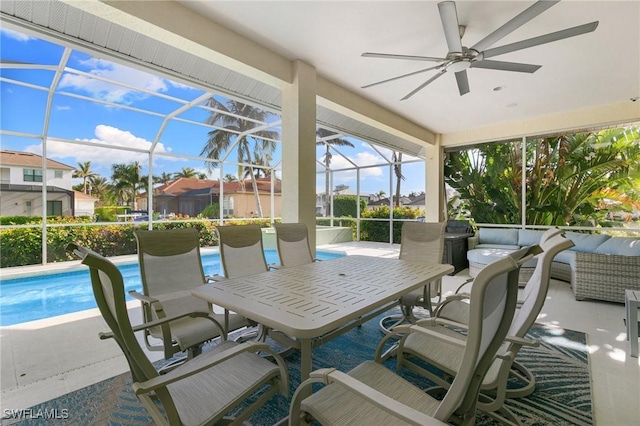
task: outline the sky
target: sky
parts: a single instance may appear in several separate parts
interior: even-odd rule
[[[13,62],[42,65],[0,69],[0,144],[3,149],[32,152],[42,156],[42,134],[47,134],[47,157],[73,167],[90,160],[92,170],[105,178],[110,179],[112,164],[139,161],[143,166],[143,174],[149,174],[149,156],[146,152],[156,142],[155,153],[168,155],[155,155],[152,166],[153,175],[178,172],[183,168],[192,168],[214,179],[219,178],[219,170],[209,171],[202,160],[191,158],[177,158],[171,155],[199,157],[207,138],[208,128],[197,124],[205,121],[210,112],[202,108],[193,108],[177,116],[180,120],[170,120],[163,129],[164,116],[204,94],[203,90],[182,84],[73,49],[52,98],[50,120],[45,120],[48,90],[55,78],[55,70],[66,51],[63,46],[0,27],[0,58],[4,64]],[[346,137],[355,147],[339,147],[340,154],[333,152],[331,167],[335,170],[353,167],[350,161],[360,166],[386,164],[385,160],[369,144],[354,138]],[[390,166],[361,168],[360,192],[390,194],[395,185],[389,180]],[[424,191],[424,161],[403,165],[402,195]],[[334,172],[333,185],[347,185],[351,191],[356,191],[356,170]],[[324,192],[326,176],[322,173],[317,175],[317,193]],[[236,165],[225,165],[222,175],[238,173]],[[98,145],[133,148],[141,152],[135,152],[103,148]],[[277,164],[282,156],[279,142],[271,164]],[[324,146],[317,146],[316,158],[323,162]],[[378,151],[390,159],[392,152],[378,146]],[[237,152],[229,152],[229,161],[237,160]],[[224,103],[227,99],[216,93],[215,98]],[[121,84],[116,85],[104,80],[114,80]],[[325,170],[318,163],[317,171]],[[152,111],[148,115],[140,110]],[[278,115],[269,120],[279,120]],[[116,103],[117,107],[104,102]],[[405,154],[403,159],[412,159]]]

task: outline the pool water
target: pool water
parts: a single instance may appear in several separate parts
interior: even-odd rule
[[[86,267],[82,270],[12,279],[0,280],[0,326],[5,326],[77,312],[97,307],[93,294],[90,281],[89,271]],[[118,266],[123,275],[126,291],[135,290],[142,292],[142,287],[138,263],[133,263]],[[219,253],[201,255],[205,275],[212,275],[221,273]],[[316,253],[317,258],[325,260],[344,256],[344,253],[320,252]],[[277,250],[265,250],[266,263],[278,263]],[[134,300],[129,295],[126,300]]]

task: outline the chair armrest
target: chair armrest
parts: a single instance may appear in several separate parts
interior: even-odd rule
[[[424,327],[425,326],[437,326],[437,325],[454,327],[462,329],[468,329],[468,324],[461,323],[451,320],[443,318],[428,318],[426,319],[418,320],[415,325]],[[395,327],[394,330],[398,328],[399,327]],[[411,326],[406,326],[409,327]]]
[[[310,374],[310,378],[306,381],[297,389],[293,399],[298,399],[302,388],[308,386],[313,383],[319,383],[330,384],[336,382],[347,388],[377,407],[395,416],[400,420],[412,425],[433,426],[441,426],[446,424],[434,418],[402,403],[342,372],[335,369],[321,369],[315,371]]]
[[[461,289],[470,283],[474,282],[474,278],[470,278],[465,281],[465,282],[458,286],[456,290],[455,289],[455,294],[468,294],[468,292],[466,292],[460,293]]]
[[[187,362],[178,368],[143,382],[136,382],[132,386],[136,395],[150,392],[204,371],[244,352],[256,352],[263,351],[268,352],[273,356],[281,370],[282,378],[281,382],[284,382],[288,389],[288,375],[284,362],[280,356],[265,343],[252,341],[243,343],[215,355],[208,359],[206,363],[197,365]]]
[[[507,336],[505,339],[506,341],[520,346],[539,347],[540,345],[539,341],[523,338],[522,338],[515,336]]]
[[[205,276],[206,281],[209,282],[218,282],[228,280],[228,278],[220,275],[218,274],[213,274],[215,275],[211,275]]]
[[[438,339],[456,346],[464,347],[466,345],[466,341],[462,339],[458,339],[441,333],[425,327],[422,327],[415,325],[410,326],[411,332],[416,332],[421,334],[427,336]]]
[[[476,234],[472,236],[467,239],[468,249],[469,250],[471,250],[475,248],[479,243],[479,235],[477,232]]]
[[[140,300],[143,304],[147,304],[155,311],[158,316],[164,316],[164,309],[161,303],[158,299],[142,294],[134,290],[130,290],[129,293],[134,299]]]
[[[213,322],[217,326],[220,331],[221,335],[224,335],[224,329],[220,323],[215,319],[208,314],[204,312],[189,312],[169,317],[165,317],[133,326],[132,325],[132,330],[136,332],[155,327],[160,326],[175,320],[187,317],[195,318],[200,317],[205,318]],[[99,332],[99,338],[103,340],[114,337],[113,332]]]
[[[127,293],[134,298],[141,301],[142,302],[147,304],[152,305],[155,303],[159,303],[159,300],[155,298],[145,295],[140,293],[135,290],[131,290]]]

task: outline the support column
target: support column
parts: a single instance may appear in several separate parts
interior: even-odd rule
[[[444,186],[444,164],[443,151],[440,141],[440,135],[437,134],[436,145],[426,145],[425,170],[425,198],[426,202],[425,213],[425,222],[440,222],[446,219],[446,206]]]
[[[316,232],[316,211],[315,207],[316,195],[316,98],[316,72],[314,68],[307,64],[298,60],[293,63],[293,83],[282,90],[282,187],[281,214],[283,222],[300,222],[306,224],[309,230],[309,240],[312,251],[315,257]]]

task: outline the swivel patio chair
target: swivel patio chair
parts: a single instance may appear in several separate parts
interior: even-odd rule
[[[112,333],[100,333],[100,339],[113,338],[119,346],[126,358],[129,365],[135,394],[150,414],[156,425],[208,425],[222,423],[240,425],[257,409],[279,391],[284,395],[288,395],[288,374],[283,360],[266,345],[255,342],[240,344],[226,340],[204,352],[199,356],[183,363],[164,375],[160,375],[145,354],[134,333],[149,328],[192,315],[186,314],[160,319],[132,327],[126,305],[124,284],[122,274],[113,263],[89,249],[73,244],[68,244],[67,251],[81,258],[81,263],[89,267],[93,291],[99,309]],[[270,352],[276,363],[271,362],[256,354],[257,350]],[[251,396],[254,400],[238,413],[240,408]],[[228,417],[233,413],[237,413],[235,419]]]
[[[194,314],[144,330],[144,343],[150,351],[164,351],[165,359],[169,359],[177,353],[187,351],[187,359],[199,353],[202,344],[220,336],[224,340],[228,331],[248,326],[246,319],[236,314],[214,313],[206,302],[191,295],[191,289],[206,282],[201,261],[198,231],[194,228],[165,230],[134,230],[136,241],[142,282],[142,294],[133,290],[128,293],[142,302],[143,322],[150,322],[187,313]],[[161,340],[161,345],[151,341],[151,337]]]
[[[315,261],[312,255],[309,242],[307,226],[302,223],[273,223],[276,233],[276,237],[277,249],[280,265],[270,265],[270,267],[277,269],[283,267],[289,267],[312,263]]]
[[[430,424],[435,419],[442,422],[473,425],[476,415],[476,405],[482,379],[490,366],[511,324],[516,304],[518,267],[532,256],[527,255],[517,261],[512,257],[505,257],[490,264],[479,273],[472,291],[471,318],[466,345],[460,341],[416,325],[398,325],[404,335],[403,340],[415,335],[427,334],[449,346],[462,348],[464,353],[459,371],[442,401],[434,398],[376,361],[366,361],[347,373],[332,369],[316,370],[295,392],[291,403],[289,420],[291,425],[308,424],[315,420],[322,425],[378,425],[401,424],[423,425]],[[313,383],[322,383],[327,385],[306,398]]]
[[[402,227],[401,244],[399,259],[416,262],[442,263],[444,246],[444,235],[446,223],[405,222]],[[441,299],[441,278],[426,285],[422,288],[402,296],[399,302],[402,314],[386,316],[379,321],[380,328],[385,334],[389,334],[392,328],[403,323],[415,323],[417,319],[414,314],[414,307],[424,307],[432,315],[434,307],[432,298],[437,297],[439,303]]]
[[[527,285],[524,301],[516,311],[505,339],[498,351],[497,357],[482,382],[481,393],[477,408],[504,424],[519,425],[518,418],[503,405],[506,397],[525,396],[533,392],[535,385],[535,377],[523,367],[516,368],[515,357],[523,346],[538,346],[538,342],[526,338],[526,335],[538,316],[546,299],[550,278],[551,263],[556,254],[573,246],[572,242],[561,235],[556,235],[542,244],[543,252],[538,255],[536,268]],[[397,353],[398,368],[405,367],[426,377],[444,389],[451,387],[450,378],[458,374],[462,365],[464,352],[462,347],[454,348],[443,345],[439,339],[434,339],[429,335],[414,334],[401,341]],[[474,302],[471,297],[470,303],[464,303],[461,297],[450,297],[444,301],[434,318],[421,321],[416,325],[459,340],[463,346],[466,338],[459,330],[465,330],[471,327],[471,312]],[[469,312],[467,323],[454,322],[451,318],[460,318],[460,306]],[[510,374],[524,385],[513,389],[506,388]],[[520,250],[510,256],[520,256],[522,251],[528,250],[532,254],[537,246]],[[424,368],[424,362],[438,369]],[[460,305],[451,311],[450,306]],[[436,393],[439,389],[432,389],[431,393]],[[453,311],[454,315],[447,315]]]

